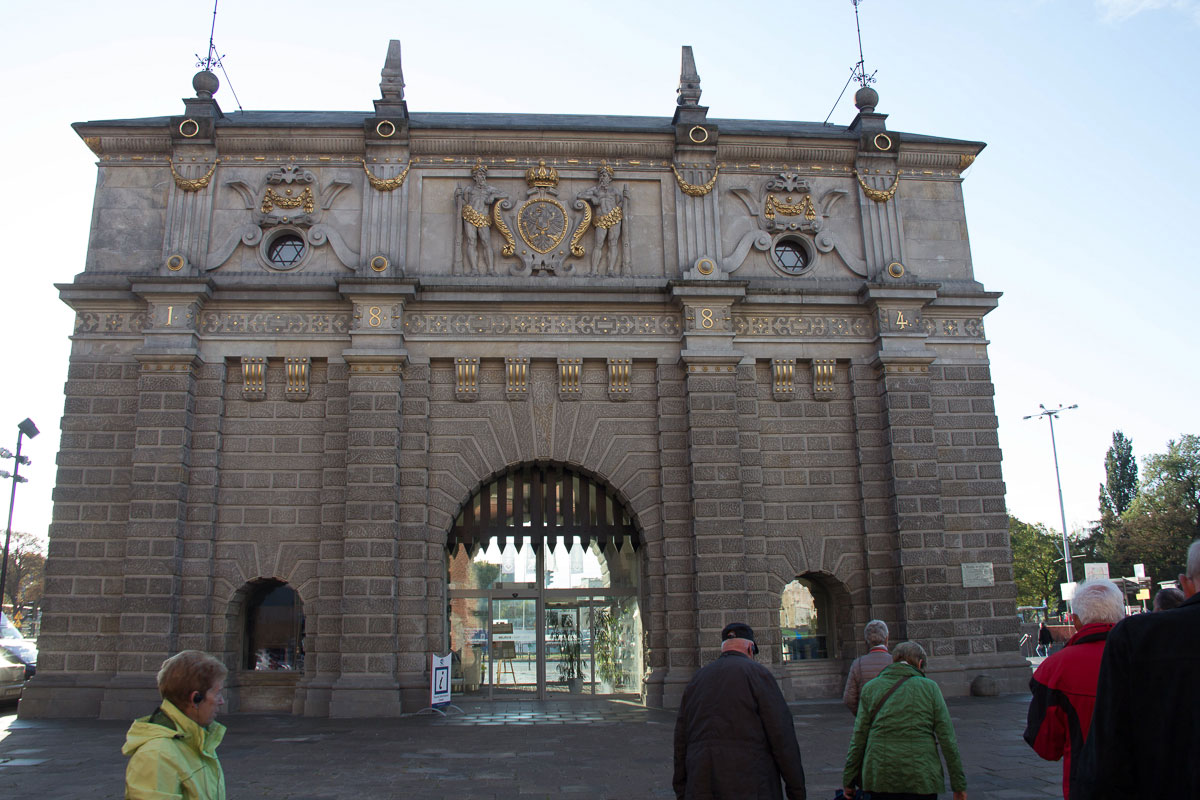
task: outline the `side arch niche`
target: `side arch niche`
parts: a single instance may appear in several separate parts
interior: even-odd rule
[[[297,687],[305,668],[305,641],[306,625],[303,599],[293,586],[277,578],[256,578],[246,583],[235,593],[228,606],[226,652],[234,657],[227,683],[227,698],[231,711],[292,713]]]
[[[853,655],[850,593],[846,585],[830,574],[821,572],[804,572],[782,586],[779,597],[779,620],[782,668],[790,684],[793,699],[837,697],[842,692],[848,654]]]

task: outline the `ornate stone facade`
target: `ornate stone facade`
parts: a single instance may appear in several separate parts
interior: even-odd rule
[[[983,149],[983,144],[887,131],[884,115],[865,105],[849,126],[709,119],[689,48],[673,119],[408,113],[397,44],[392,44],[374,113],[222,112],[206,88],[177,116],[76,124],[76,130],[98,156],[99,179],[86,269],[60,292],[76,313],[49,555],[40,669],[23,700],[21,714],[128,716],[144,710],[160,660],[183,647],[210,650],[230,663],[232,704],[331,716],[392,715],[427,704],[430,653],[446,649],[447,533],[480,486],[522,464],[555,464],[583,472],[618,499],[638,530],[644,701],[671,707],[729,620],[747,620],[759,633],[764,659],[795,697],[836,691],[869,618],[886,619],[896,638],[922,641],[946,693],[961,694],[984,672],[1015,690],[1023,686],[993,394],[982,318],[998,303],[973,277],[959,172]],[[266,578],[291,585],[305,604],[304,671],[271,681],[242,672],[246,586]],[[781,590],[800,575],[825,587],[831,604],[830,657],[822,666],[787,661],[780,629]],[[992,563],[994,586],[963,586],[960,564]]]

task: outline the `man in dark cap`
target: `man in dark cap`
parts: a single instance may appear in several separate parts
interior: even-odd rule
[[[770,670],[752,660],[758,650],[751,627],[743,623],[731,623],[722,630],[722,656],[698,671],[685,689],[675,728],[673,785],[678,800],[710,799],[782,800],[781,777],[786,786],[787,800],[806,799],[805,778],[791,713]]]

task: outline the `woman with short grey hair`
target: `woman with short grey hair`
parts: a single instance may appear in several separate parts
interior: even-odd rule
[[[857,717],[843,773],[843,794],[853,798],[855,785],[861,788],[874,800],[935,800],[946,784],[941,757],[945,759],[955,800],[966,800],[966,780],[947,707],[937,684],[923,674],[928,656],[920,644],[909,641],[897,645],[892,654],[894,662],[863,688],[860,712]]]
[[[889,633],[886,623],[877,619],[869,621],[864,629],[864,637],[869,649],[866,654],[855,659],[851,664],[843,694],[843,702],[851,712],[857,714],[859,705],[859,698],[863,685],[875,677],[892,662],[887,646]]]

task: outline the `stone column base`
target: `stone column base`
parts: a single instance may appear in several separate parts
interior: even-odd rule
[[[18,716],[22,718],[97,718],[111,676],[90,673],[68,674],[59,673],[53,674],[43,672],[37,674],[26,684],[18,708]]]
[[[971,684],[978,676],[985,675],[995,680],[999,693],[1019,693],[1028,691],[1032,670],[1030,663],[1018,652],[930,658],[926,671],[926,676],[937,682],[945,697],[971,695]]]
[[[401,716],[403,712],[399,687],[394,679],[381,678],[373,676],[350,677],[342,676],[332,687],[329,698],[328,711],[328,718],[372,718]]]

